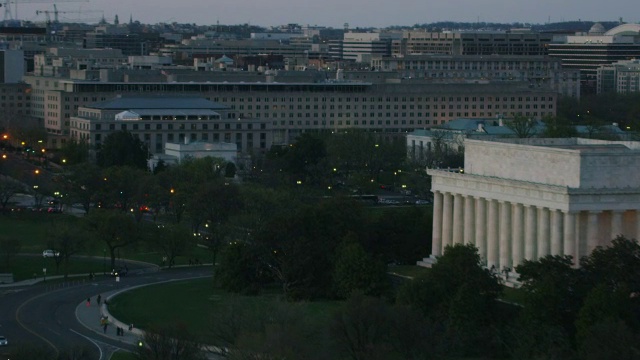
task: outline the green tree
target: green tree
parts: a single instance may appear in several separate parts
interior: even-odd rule
[[[311,181],[317,184],[322,176],[321,173],[326,173],[326,166],[324,161],[327,154],[325,142],[320,138],[310,133],[303,133],[294,143],[290,145],[285,155],[288,165],[289,172],[294,176],[295,180],[301,180],[305,183]]]
[[[393,350],[389,336],[392,325],[389,306],[382,300],[377,298],[367,297],[359,293],[354,293],[344,305],[345,306],[334,315],[331,325],[331,333],[342,352],[347,358],[355,360],[384,359],[389,359]]]
[[[535,261],[531,260],[526,260],[516,268],[522,286],[521,288],[526,294],[523,315],[533,320],[546,324],[564,328],[568,334],[573,334],[573,323],[581,305],[585,290],[582,284],[582,278],[579,270],[572,267],[572,256],[553,256],[549,255]]]
[[[126,131],[118,131],[110,134],[105,138],[97,153],[97,164],[101,167],[106,168],[114,166],[128,166],[141,169],[147,169],[148,150],[146,145],[142,142],[138,136]]]
[[[577,339],[579,346],[583,349],[586,341],[593,341],[591,334],[594,329],[594,325],[610,320],[616,321],[617,320],[628,322],[627,326],[638,322],[633,320],[634,316],[632,309],[632,301],[628,288],[623,287],[612,290],[608,285],[602,283],[594,287],[587,295],[576,319]]]
[[[580,359],[591,360],[626,359],[635,360],[640,359],[640,336],[631,329],[623,320],[609,317],[595,323],[587,329],[583,336],[579,349]]]
[[[619,236],[612,240],[609,246],[605,247],[598,247],[592,251],[590,255],[582,258],[580,263],[584,271],[587,278],[587,282],[593,284],[604,284],[612,290],[622,287],[628,288],[630,292],[640,292],[640,245],[636,239],[628,239],[623,236]]]
[[[386,271],[386,265],[381,261],[372,257],[364,249],[353,234],[348,234],[337,249],[335,263],[333,272],[335,292],[338,297],[346,298],[355,291],[361,292],[365,295],[370,296],[379,296],[385,293],[389,286]]]
[[[58,155],[60,160],[64,160],[63,165],[75,165],[82,164],[88,162],[89,158],[89,145],[86,141],[82,141],[68,140],[62,146]]]
[[[204,221],[208,225],[206,237],[208,247],[212,254],[212,260],[214,264],[217,260],[217,256],[226,234],[225,230],[229,217],[239,212],[243,205],[238,186],[232,183],[227,183],[220,179],[203,183],[196,189],[189,203],[189,212],[193,222],[194,232],[199,232],[199,227]]]
[[[545,123],[545,128],[542,136],[548,138],[564,138],[575,137],[578,135],[575,127],[571,124],[567,118],[559,116],[547,116],[541,120]]]
[[[265,264],[265,268],[272,272],[278,282],[282,285],[285,296],[295,299],[310,299],[323,297],[331,293],[332,285],[332,265],[340,239],[350,232],[356,234],[364,234],[364,220],[361,207],[352,201],[337,198],[324,200],[317,204],[304,205],[299,208],[292,208],[288,214],[283,214],[272,219],[264,231],[258,235],[258,242],[262,249],[262,260]]]
[[[222,288],[229,291],[237,293],[255,293],[259,286],[259,272],[257,259],[251,246],[242,242],[234,242],[224,247],[221,252],[219,265],[216,274],[216,279]]]

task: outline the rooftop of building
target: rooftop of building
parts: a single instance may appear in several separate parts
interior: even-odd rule
[[[164,96],[120,96],[108,100],[91,104],[86,107],[104,110],[128,110],[143,109],[147,110],[170,109],[199,109],[222,110],[228,109],[229,106],[210,101],[204,98],[196,97]]]

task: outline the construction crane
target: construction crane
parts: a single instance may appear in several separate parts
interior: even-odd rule
[[[44,10],[36,10],[36,15],[45,14],[46,18],[47,24],[52,24],[51,17],[53,13],[54,17],[53,23],[59,23],[59,14],[83,14],[98,13],[104,16],[104,11],[100,10],[70,10],[58,11],[56,4],[53,4],[54,11]],[[76,20],[82,20],[81,18]]]
[[[18,4],[32,4],[51,3],[74,2],[89,2],[89,0],[4,0],[0,6],[4,7],[4,21],[13,20],[15,15],[15,20],[19,19],[18,18]],[[14,6],[14,12],[12,15],[11,8],[12,3]]]

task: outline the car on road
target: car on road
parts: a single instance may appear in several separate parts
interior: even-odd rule
[[[6,346],[8,345],[8,341],[5,336],[0,336],[0,346]]]
[[[111,274],[111,276],[126,276],[128,272],[128,268],[124,267],[120,267],[118,268],[112,269]]]
[[[60,256],[60,253],[56,251],[52,250],[44,250],[42,254],[44,258],[51,258]]]

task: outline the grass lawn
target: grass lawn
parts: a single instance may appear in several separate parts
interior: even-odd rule
[[[421,275],[428,273],[430,269],[425,267],[414,265],[398,265],[396,266],[392,266],[388,267],[388,272],[410,277],[414,278]]]
[[[525,291],[521,289],[504,286],[503,287],[503,294],[500,298],[505,301],[518,304],[523,304],[526,297],[526,295]]]
[[[138,359],[133,353],[122,350],[118,350],[117,352],[113,353],[110,359],[111,360],[134,360]]]
[[[197,280],[183,281],[145,287],[124,293],[118,296],[110,302],[109,309],[113,316],[126,323],[132,323],[141,328],[147,328],[152,325],[181,323],[187,325],[190,332],[202,336],[201,341],[206,342],[212,327],[212,322],[214,318],[223,316],[231,307],[243,309],[252,309],[252,313],[259,314],[268,314],[270,307],[281,298],[279,293],[266,293],[259,296],[243,296],[229,293],[213,287],[211,278]],[[330,302],[307,302],[291,304],[304,314],[303,318],[316,326],[326,328],[334,311],[340,306],[341,302]]]
[[[11,267],[8,272],[12,272],[14,276],[14,281],[19,281],[33,278],[35,273],[37,277],[43,277],[43,268],[47,268],[47,276],[64,275],[63,263],[57,271],[54,259],[50,258],[44,258],[41,256],[24,256],[20,255],[15,257],[12,262]],[[102,273],[102,261],[87,259],[72,258],[69,264],[68,274],[79,274],[92,272],[97,273]]]
[[[62,274],[63,272],[56,273],[53,259],[43,260],[41,256],[43,250],[50,248],[48,244],[48,233],[55,223],[66,221],[72,223],[77,223],[82,220],[72,215],[41,213],[23,212],[0,215],[0,238],[14,238],[19,240],[21,245],[19,253],[38,255],[32,258],[25,256],[17,256],[8,270],[4,261],[0,261],[0,272],[13,272],[16,281],[32,278],[34,273],[41,277],[43,267],[47,267],[47,275],[53,275]],[[94,272],[101,273],[105,246],[100,240],[88,242],[84,251],[79,254],[98,257],[97,261],[72,259],[69,270],[69,274]],[[163,255],[152,249],[146,249],[143,245],[135,247],[121,248],[116,255],[121,258],[142,261],[160,265]],[[175,261],[175,265],[184,265],[189,263],[189,259],[197,259],[202,263],[211,262],[211,254],[209,250],[203,247],[193,246],[185,255],[178,257]],[[107,250],[106,257],[109,262],[109,254]]]

